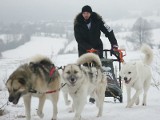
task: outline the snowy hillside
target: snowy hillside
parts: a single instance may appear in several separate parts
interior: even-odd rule
[[[57,54],[60,49],[64,47],[64,43],[66,42],[66,39],[61,38],[57,39],[58,38],[41,37],[35,37],[33,36],[30,41],[30,42],[27,43],[13,50],[10,50],[3,53],[3,55],[4,57],[15,58],[30,57],[36,54],[44,54],[48,56],[53,54],[53,55]],[[14,54],[15,53],[17,54]]]

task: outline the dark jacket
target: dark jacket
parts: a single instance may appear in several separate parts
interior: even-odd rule
[[[105,26],[101,16],[94,12],[92,12],[91,17],[91,27],[89,30],[83,18],[82,13],[79,13],[76,17],[74,23],[74,32],[75,38],[78,44],[79,57],[80,56],[86,52],[86,50],[88,50],[92,48],[97,49],[99,52],[99,56],[102,57],[103,57],[103,44],[100,38],[101,32],[102,31],[109,40],[112,46],[113,45],[117,45],[117,41],[114,35],[113,30],[109,30],[111,29],[107,26]]]

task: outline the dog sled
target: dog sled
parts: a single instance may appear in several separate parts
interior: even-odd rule
[[[114,102],[116,102],[116,100],[119,100],[120,104],[121,103],[123,102],[122,87],[122,82],[120,77],[119,74],[121,67],[121,63],[124,61],[123,58],[126,54],[125,50],[122,50],[118,49],[113,51],[113,50],[104,49],[103,51],[104,57],[105,58],[101,58],[102,65],[103,71],[106,74],[107,78],[107,84],[108,84],[106,88],[105,95],[105,97],[112,97],[114,98]],[[97,53],[98,51],[94,49],[90,49],[92,50],[88,50],[88,52]]]
[[[107,81],[108,85],[107,85],[105,93],[105,97],[113,97],[115,103],[117,99],[118,99],[121,104],[123,102],[122,87],[122,83],[121,79],[119,75],[119,72],[121,68],[121,64],[124,60],[123,59],[124,56],[126,55],[125,50],[121,50],[119,49],[112,51],[114,50],[110,50],[107,49],[103,50],[104,54],[104,58],[101,59],[102,65],[107,77]]]

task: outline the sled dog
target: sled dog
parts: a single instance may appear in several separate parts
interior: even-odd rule
[[[105,94],[106,87],[107,83],[105,75],[102,72],[102,68],[101,70],[102,65],[100,59],[97,54],[91,53],[87,53],[83,55],[78,59],[76,64],[69,64],[66,66],[64,68],[62,72],[62,77],[65,82],[66,82],[66,86],[68,87],[68,91],[73,101],[73,109],[75,112],[74,120],[81,120],[81,113],[87,101],[87,96],[89,95],[96,100],[96,106],[97,106],[99,110],[97,116],[97,117],[102,116],[103,106],[103,105]],[[94,67],[88,67],[82,66],[82,64],[87,63],[91,63],[91,61],[94,65]]]
[[[57,120],[57,104],[59,95],[59,91],[58,90],[60,86],[60,76],[58,71],[56,70],[54,65],[49,58],[39,55],[37,55],[31,59],[30,63],[26,63],[22,65],[19,66],[9,77],[6,83],[9,93],[9,97],[8,100],[14,104],[17,104],[19,101],[20,97],[23,97],[25,107],[26,119],[29,120],[31,119],[31,109],[30,111],[31,105],[31,97],[34,96],[39,98],[39,104],[38,108],[37,113],[40,118],[42,118],[44,115],[42,111],[44,103],[46,98],[48,98],[52,101],[53,107],[53,113],[52,120]],[[54,91],[55,89],[55,92],[54,93],[46,94],[47,91]]]
[[[138,61],[126,63],[123,63],[122,68],[120,72],[120,77],[121,75],[122,80],[124,80],[126,86],[127,96],[127,105],[126,107],[128,108],[132,107],[134,103],[137,105],[139,104],[139,96],[142,91],[144,92],[143,95],[143,100],[142,105],[145,106],[146,106],[147,93],[149,89],[151,81],[151,70],[150,66],[152,62],[153,58],[153,54],[152,50],[148,45],[144,44],[141,48],[141,52],[144,53],[145,56],[144,59]],[[132,86],[136,91],[132,98],[131,97],[131,90]]]

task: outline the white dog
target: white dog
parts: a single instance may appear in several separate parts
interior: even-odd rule
[[[96,100],[96,104],[99,110],[97,117],[102,116],[103,106],[105,94],[106,87],[107,83],[105,75],[102,72],[101,66],[102,68],[101,62],[99,58],[96,54],[90,53],[88,53],[83,55],[78,59],[77,64],[70,64],[66,66],[65,67],[62,73],[62,76],[64,80],[66,83],[66,85],[68,88],[69,93],[73,101],[73,108],[75,111],[75,115],[74,120],[81,120],[81,113],[85,105],[87,100],[87,96],[90,95]],[[82,66],[80,65],[88,62],[90,62],[89,63],[93,61],[96,64],[95,67],[88,67]],[[68,103],[68,101],[65,102]],[[66,99],[67,101],[67,98]]]
[[[126,63],[124,63],[120,72],[121,79],[125,81],[126,88],[127,92],[127,106],[125,106],[129,108],[132,107],[134,103],[137,105],[139,104],[139,96],[142,91],[144,91],[143,98],[142,106],[146,106],[147,93],[149,89],[151,81],[151,70],[150,66],[152,62],[153,58],[153,53],[151,48],[147,45],[143,45],[141,48],[141,51],[145,54],[145,58],[143,60],[134,62]],[[131,87],[133,87],[136,91],[133,97],[131,99]]]

